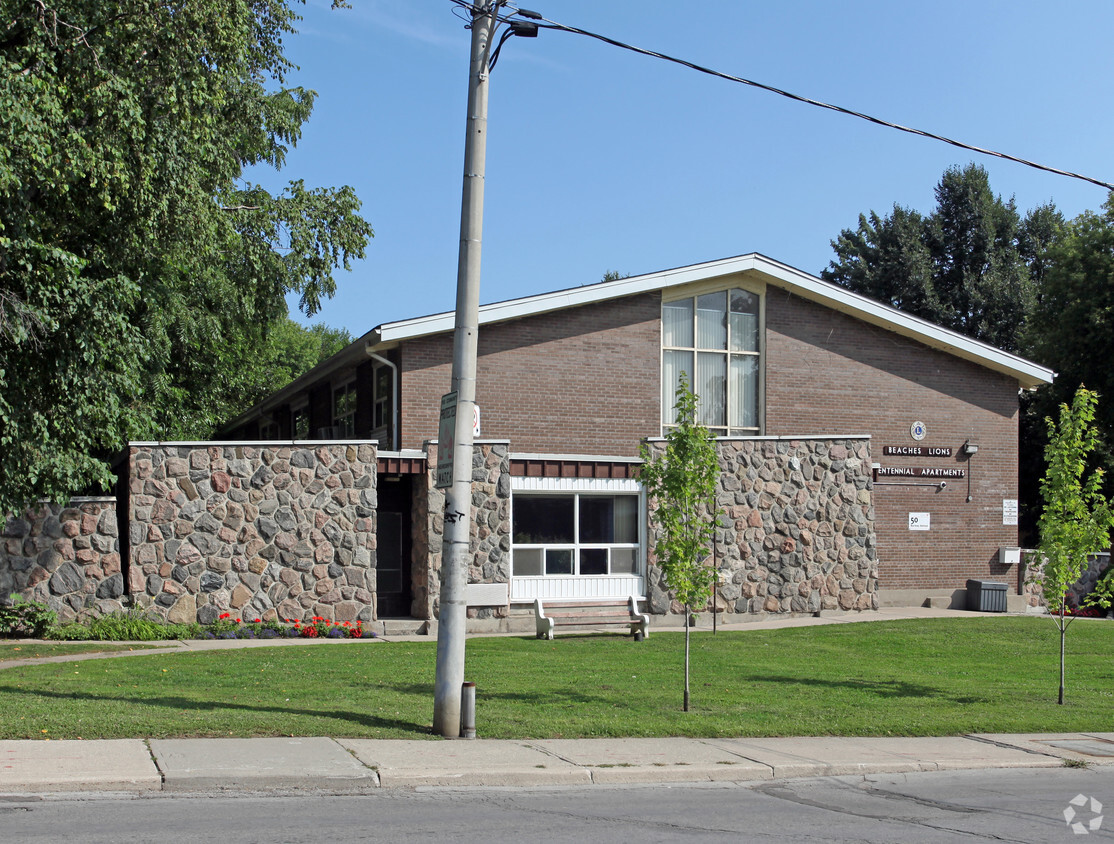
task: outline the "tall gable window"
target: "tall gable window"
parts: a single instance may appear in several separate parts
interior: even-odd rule
[[[750,291],[733,288],[663,303],[662,320],[663,351],[662,388],[663,428],[676,423],[675,396],[682,372],[687,374],[689,382],[698,398],[698,420],[718,436],[759,435],[760,323],[760,296]]]

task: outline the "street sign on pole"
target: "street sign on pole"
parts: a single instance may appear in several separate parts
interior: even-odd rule
[[[435,488],[442,489],[451,487],[453,483],[453,463],[455,451],[455,431],[458,395],[457,391],[452,391],[443,395],[441,403],[438,438],[437,459],[435,478]]]

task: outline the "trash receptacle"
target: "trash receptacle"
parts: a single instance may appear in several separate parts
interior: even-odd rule
[[[968,611],[991,612],[1006,612],[1007,606],[1006,594],[1007,588],[1006,583],[970,579],[966,581],[967,593],[967,607]]]

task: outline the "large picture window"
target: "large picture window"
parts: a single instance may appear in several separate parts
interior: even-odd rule
[[[663,427],[667,428],[676,422],[675,393],[684,372],[698,398],[697,419],[717,436],[759,435],[760,328],[759,323],[760,296],[749,291],[734,288],[663,303],[662,318],[663,355],[662,370]]]
[[[635,494],[612,495],[576,493],[572,494],[515,494],[513,509],[513,573],[514,577],[637,575],[639,559],[639,496]]]

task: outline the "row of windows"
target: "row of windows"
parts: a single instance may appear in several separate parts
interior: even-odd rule
[[[334,438],[349,439],[357,436],[356,427],[357,393],[356,382],[352,380],[333,389],[331,403],[331,432]],[[374,391],[372,404],[373,430],[389,425],[393,386],[390,369],[384,365],[375,368],[373,384]],[[307,440],[320,434],[311,429],[308,403],[293,407],[290,412],[292,439]],[[260,424],[260,438],[265,439],[278,439],[281,433],[277,421],[268,420]]]

